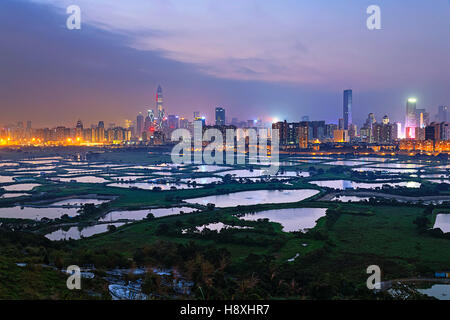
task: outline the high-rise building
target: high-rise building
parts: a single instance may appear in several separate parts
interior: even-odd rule
[[[221,126],[225,125],[225,109],[220,107],[216,107],[215,110],[215,123],[217,126]]]
[[[188,120],[185,118],[181,117],[179,120],[179,127],[183,129],[187,129],[189,125]]]
[[[376,123],[376,119],[374,113],[369,113],[367,118],[366,121],[365,125],[369,127],[371,127]]]
[[[334,138],[334,142],[339,143],[346,143],[350,141],[348,133],[348,130],[335,130],[333,134]]]
[[[344,118],[339,118],[338,121],[338,129],[340,130],[344,130],[345,125],[344,121],[345,122]]]
[[[334,135],[334,131],[337,130],[338,130],[338,126],[335,124],[327,124],[325,127],[325,133],[326,139],[330,140],[333,139]]]
[[[288,125],[286,120],[283,122],[276,122],[272,124],[272,130],[276,129],[277,130],[278,130],[280,145],[284,145],[288,144]]]
[[[417,112],[416,107],[417,99],[415,98],[410,98],[407,100],[406,109],[405,130],[406,139],[407,138],[415,139],[415,129],[417,126],[417,121],[416,116]]]
[[[206,125],[206,120],[204,116],[200,116],[200,113],[197,111],[195,111],[194,114],[194,119],[193,123],[197,122],[195,121],[199,121],[203,124],[201,125],[204,126]]]
[[[348,132],[350,141],[354,141],[352,140],[356,139],[357,135],[357,128],[356,124],[351,124],[350,123]]]
[[[425,139],[425,127],[416,127],[415,130],[415,140],[422,141],[426,140]]]
[[[169,115],[168,118],[168,125],[169,129],[178,129],[179,127],[179,116],[175,115]]]
[[[393,131],[396,130],[396,125],[395,128],[391,125],[388,123],[375,123],[373,126],[372,132],[373,136],[373,141],[377,143],[391,143],[393,140]]]
[[[309,130],[307,122],[308,121],[304,121],[296,128],[297,132],[296,135],[298,140],[298,144],[299,148],[304,149],[308,148],[309,136],[308,138]]]
[[[449,120],[447,119],[448,107],[446,106],[439,106],[438,109],[438,113],[437,120],[440,122],[446,122]]]
[[[142,137],[142,133],[144,130],[144,117],[141,112],[137,115],[136,122],[136,134],[138,138],[140,138]]]
[[[158,114],[157,115],[158,118],[157,125],[159,129],[162,129],[165,116],[165,111],[163,107],[163,95],[161,86],[159,85],[157,89],[156,100],[156,109]]]
[[[321,141],[324,140],[326,132],[325,121],[309,121],[307,123],[309,131],[308,136],[309,136],[309,140],[317,140],[317,139]]]
[[[445,141],[450,140],[450,123],[446,122],[442,122],[440,126],[440,128],[441,140]]]
[[[194,127],[196,124],[202,125],[200,126],[204,127],[206,126],[206,121],[205,117],[198,117],[194,119],[193,123]]]
[[[65,133],[65,129],[67,128],[60,126],[56,128],[56,137],[57,141],[64,141],[66,140]]]
[[[344,125],[344,129],[347,130],[349,129],[349,125],[352,124],[352,90],[350,89],[344,91],[343,104],[343,111]]]
[[[425,140],[437,141],[441,140],[441,127],[440,123],[433,122],[428,126],[425,129]]]
[[[153,110],[149,109],[151,110],[148,110],[147,115],[145,118],[143,130],[145,132],[147,132],[153,128],[155,123],[155,118]]]
[[[429,123],[429,113],[424,109],[416,109],[416,126],[420,128],[425,128]]]
[[[78,139],[82,139],[83,137],[83,125],[81,120],[78,120],[76,126],[75,130],[76,134],[76,138]]]

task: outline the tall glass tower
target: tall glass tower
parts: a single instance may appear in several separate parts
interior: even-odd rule
[[[352,124],[352,90],[350,89],[344,91],[343,104],[343,112],[344,126],[344,130],[348,130],[349,129],[349,125]]]
[[[160,85],[159,85],[157,90],[156,99],[156,104],[157,114],[158,120],[157,125],[159,129],[162,129],[164,117],[165,117],[165,112],[163,106],[163,98],[162,89]]]
[[[416,117],[416,106],[417,100],[414,98],[410,98],[407,100],[406,109],[406,121],[405,126],[408,127],[416,127],[416,122],[417,124]]]
[[[417,112],[416,107],[417,99],[415,98],[410,98],[407,100],[406,109],[405,130],[405,134],[406,138],[409,138],[414,139],[415,137],[415,129],[417,126],[417,121],[416,116]]]

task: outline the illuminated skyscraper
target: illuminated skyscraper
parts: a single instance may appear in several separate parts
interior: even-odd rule
[[[343,104],[343,110],[344,126],[344,130],[348,130],[349,129],[349,125],[352,124],[352,90],[346,90],[344,91]]]
[[[163,125],[163,121],[165,116],[165,112],[163,106],[163,97],[162,90],[161,86],[158,86],[157,90],[156,99],[156,103],[157,115],[158,119],[157,121],[157,125],[159,129],[162,129]]]
[[[215,110],[215,123],[217,126],[221,126],[225,125],[225,109],[220,107],[217,107]]]
[[[154,111],[150,109],[149,111],[148,109],[148,118],[149,118],[151,123],[153,124],[155,122],[155,118]]]
[[[406,111],[405,128],[405,132],[406,138],[412,138],[412,140],[415,136],[415,129],[417,126],[417,121],[416,116],[417,112],[416,107],[417,99],[415,98],[410,98],[407,100]]]
[[[179,127],[179,116],[175,115],[169,115],[168,118],[168,125],[169,129],[178,129]]]
[[[155,119],[153,110],[148,110],[147,116],[145,117],[144,126],[144,132],[148,132],[154,125]]]

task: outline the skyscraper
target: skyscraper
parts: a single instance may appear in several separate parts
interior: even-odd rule
[[[188,120],[185,118],[181,117],[179,120],[179,127],[185,129],[189,128],[188,127]]]
[[[412,140],[415,136],[415,129],[417,126],[417,121],[416,116],[417,110],[416,106],[417,100],[416,98],[410,98],[407,100],[406,109],[405,130],[406,139],[407,138],[412,138]]]
[[[83,136],[83,124],[81,120],[78,120],[76,126],[75,130],[76,132],[76,138],[81,139]]]
[[[158,120],[157,124],[159,129],[162,129],[164,117],[165,117],[165,112],[163,106],[163,98],[162,89],[160,85],[159,85],[157,89],[156,100],[156,107],[158,115],[157,114]]]
[[[446,106],[439,106],[438,109],[438,121],[443,122],[447,122],[447,117],[448,107]]]
[[[99,121],[96,131],[97,131],[97,142],[104,142],[105,138],[105,131],[104,126],[105,128],[104,121]]]
[[[179,127],[179,116],[175,115],[169,115],[168,118],[168,125],[169,129],[178,129]]]
[[[147,116],[145,117],[144,126],[144,132],[148,132],[154,125],[154,114],[153,110],[148,110]]]
[[[221,126],[225,125],[225,109],[224,109],[220,107],[216,107],[215,112],[215,123],[217,126]]]
[[[423,128],[425,128],[429,123],[429,115],[426,111],[425,109],[416,109],[416,127]]]
[[[143,117],[142,113],[139,113],[136,120],[136,133],[137,137],[141,138],[142,137],[142,133],[144,130],[144,115]]]
[[[349,129],[349,125],[352,124],[352,90],[350,89],[344,91],[343,108],[344,127],[344,131]]]

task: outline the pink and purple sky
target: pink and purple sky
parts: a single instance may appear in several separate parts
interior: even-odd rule
[[[0,88],[1,124],[32,120],[34,126],[75,125],[77,119],[82,119],[85,125],[98,122],[123,124],[124,119],[135,119],[137,113],[155,107],[155,92],[159,83],[163,87],[166,113],[192,118],[192,111],[199,111],[211,119],[216,105],[227,109],[227,118],[236,117],[242,120],[261,118],[268,120],[273,117],[295,121],[307,114],[311,119],[335,122],[342,116],[342,90],[352,88],[354,92],[353,120],[359,125],[373,111],[379,120],[386,113],[395,121],[404,121],[406,99],[411,96],[418,97],[418,108],[427,108],[433,116],[439,105],[450,105],[450,2],[446,0],[344,0],[178,0],[1,0],[0,5]],[[67,30],[66,25],[66,7],[75,3],[81,7],[82,30]],[[382,30],[369,31],[366,27],[367,6],[377,4],[381,7]]]

